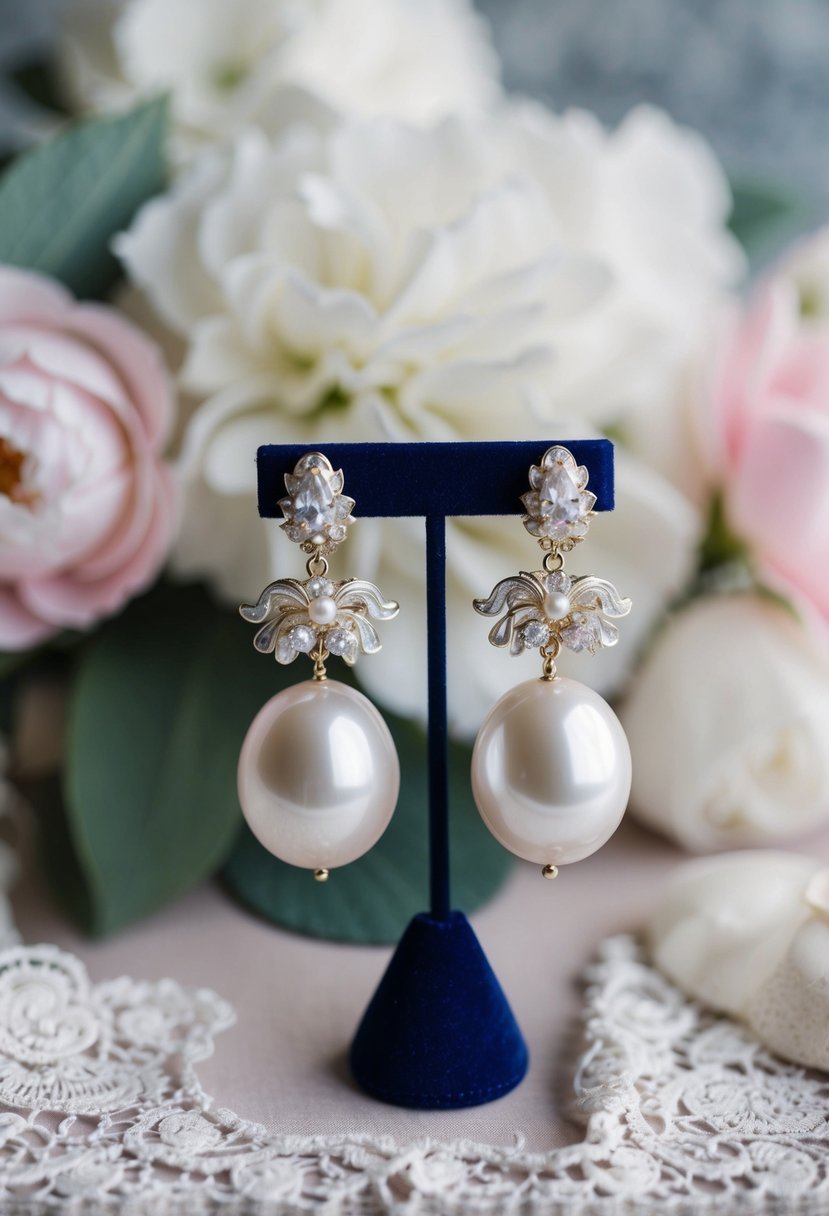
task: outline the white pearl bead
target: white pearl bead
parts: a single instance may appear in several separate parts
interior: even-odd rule
[[[548,592],[544,598],[544,614],[547,619],[553,621],[561,619],[569,613],[570,609],[570,602],[568,596],[561,592]]]
[[[398,798],[400,777],[398,757],[389,730],[376,708],[360,693],[334,680],[303,682],[276,695],[259,711],[244,740],[238,767],[238,793],[243,812],[254,835],[267,850],[288,863],[314,870],[334,868],[355,860],[373,846],[387,827]]]
[[[337,606],[335,600],[329,596],[321,596],[310,601],[308,611],[310,619],[316,624],[321,625],[326,625],[331,623],[335,620],[337,613]]]
[[[561,677],[551,681],[531,680],[516,686],[497,702],[482,725],[475,744],[472,762],[473,795],[484,821],[501,844],[520,857],[543,865],[575,862],[595,852],[613,833],[625,812],[631,785],[631,758],[628,742],[618,718],[599,695],[579,682]]]

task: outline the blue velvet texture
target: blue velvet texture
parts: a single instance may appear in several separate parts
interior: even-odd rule
[[[355,517],[521,515],[520,496],[529,490],[528,470],[556,440],[526,442],[436,443],[337,443],[317,445],[336,468],[343,468],[346,494],[356,499]],[[282,518],[277,502],[285,496],[284,476],[312,445],[263,445],[257,451],[258,511],[263,518]],[[596,511],[613,510],[613,445],[607,439],[568,441],[564,445],[589,472],[588,489],[597,496]]]
[[[477,1105],[505,1095],[523,1079],[528,1065],[528,1051],[507,1000],[465,916],[457,910],[441,921],[421,913],[410,922],[364,1015],[349,1053],[352,1073],[357,1083],[375,1098],[400,1106],[425,1109],[451,1109]]]

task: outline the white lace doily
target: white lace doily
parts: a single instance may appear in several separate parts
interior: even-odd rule
[[[632,938],[608,939],[586,977],[585,1048],[575,1077],[575,1099],[588,1125],[583,1143],[542,1154],[463,1142],[398,1145],[390,1139],[276,1136],[213,1103],[200,1086],[194,1066],[212,1051],[214,1035],[234,1020],[230,1006],[211,991],[187,989],[171,980],[147,984],[127,978],[91,985],[78,959],[52,946],[11,945],[0,953],[0,1164],[1,1212],[114,1211],[141,1216],[174,1210],[190,1212],[462,1212],[769,1211],[826,1210],[829,1081],[771,1057],[744,1029],[700,1010],[646,963]]]
[[[465,1142],[397,1144],[392,1138],[279,1136],[215,1104],[200,1086],[195,1066],[213,1052],[214,1036],[235,1021],[232,1007],[212,991],[187,988],[172,980],[150,983],[124,978],[92,985],[80,960],[52,945],[22,946],[6,895],[17,869],[14,851],[0,839],[0,1214],[117,1213],[127,1216],[163,1216],[168,1212],[263,1216],[300,1213],[516,1213],[607,1216],[611,1213],[829,1213],[829,1078],[772,1057],[745,1029],[692,1003],[647,962],[632,937],[610,937],[585,975],[583,1045],[573,1083],[573,1111],[587,1126],[582,1143],[542,1153]],[[5,802],[0,764],[0,816]]]

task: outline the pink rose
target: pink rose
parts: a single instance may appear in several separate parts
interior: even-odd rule
[[[62,628],[84,628],[116,610],[153,581],[169,549],[174,523],[174,489],[170,472],[160,457],[173,417],[173,393],[159,352],[141,333],[109,307],[79,303],[57,283],[25,271],[0,266],[0,650],[24,650]]]
[[[829,296],[829,233],[829,229],[801,245],[759,288],[745,315],[734,325],[713,391],[714,433],[720,443],[720,474],[727,520],[733,532],[749,545],[759,576],[771,586],[787,594],[805,608],[829,620],[829,316],[825,306]]]

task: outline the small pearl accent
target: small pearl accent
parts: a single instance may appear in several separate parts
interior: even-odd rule
[[[548,592],[544,598],[544,614],[547,619],[553,621],[561,619],[570,613],[570,602],[568,596],[561,592]]]
[[[244,740],[238,767],[238,791],[243,813],[254,835],[267,850],[286,862],[321,873],[356,859],[373,846],[387,827],[398,798],[400,773],[394,742],[381,715],[364,695],[334,680],[302,682],[276,695],[259,711]]]
[[[532,680],[519,684],[497,702],[482,725],[475,744],[472,762],[472,784],[475,801],[487,826],[500,843],[518,856],[551,868],[584,859],[604,844],[618,826],[627,805],[631,782],[631,758],[628,742],[618,718],[599,695],[579,682],[559,677],[550,681]]]
[[[309,605],[308,612],[310,618],[316,625],[327,625],[332,623],[335,619],[337,615],[337,606],[335,600],[329,596],[321,596],[318,598],[312,599]]]

